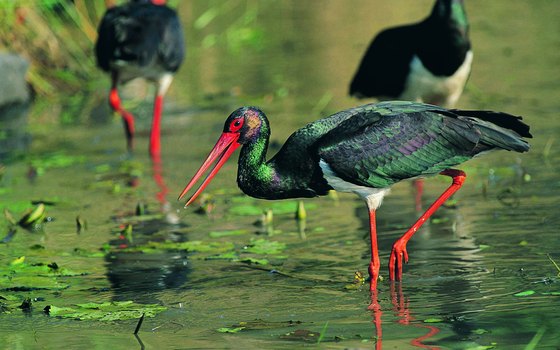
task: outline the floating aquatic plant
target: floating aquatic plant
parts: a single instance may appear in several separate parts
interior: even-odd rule
[[[134,319],[139,318],[143,316],[148,317],[152,317],[168,309],[167,307],[156,304],[139,304],[132,301],[124,301],[120,302],[116,301],[115,302],[93,303],[78,304],[72,307],[59,307],[55,305],[49,305],[44,308],[44,312],[49,315],[62,318],[66,318],[82,320],[111,321]]]

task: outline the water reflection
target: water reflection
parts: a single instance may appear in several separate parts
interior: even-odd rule
[[[154,182],[158,188],[158,192],[156,192],[155,197],[160,205],[160,210],[165,216],[165,221],[169,224],[178,224],[180,220],[176,212],[174,212],[171,205],[167,199],[167,195],[169,191],[164,178],[163,173],[163,163],[160,154],[155,154],[151,156],[152,172],[152,178]]]
[[[372,321],[375,327],[376,348],[377,350],[382,349],[382,322],[381,318],[382,314],[381,308],[379,304],[378,297],[378,290],[379,289],[375,288],[370,292],[371,302],[367,309],[372,311],[373,320]]]
[[[128,293],[141,294],[146,298],[145,302],[157,302],[153,292],[162,290],[179,288],[186,283],[189,270],[186,252],[164,252],[147,254],[141,251],[117,251],[106,256],[107,268],[107,276],[113,288],[116,292],[115,300],[127,300],[129,297]],[[168,190],[163,173],[162,157],[158,154],[151,157],[152,170],[152,178],[158,189],[154,196],[160,205],[159,213],[153,214],[158,217],[152,220],[134,222],[134,238],[122,234],[109,244],[122,248],[134,247],[152,241],[168,241],[179,242],[187,240],[184,235],[173,230],[180,222],[167,199]]]
[[[129,300],[133,294],[135,300],[140,298],[142,302],[151,303],[158,302],[157,298],[154,292],[168,289],[180,288],[188,279],[189,270],[187,266],[187,257],[185,253],[180,253],[174,252],[170,253],[146,254],[142,252],[115,252],[107,255],[105,259],[107,263],[107,277],[115,293],[113,300]]]
[[[409,326],[428,330],[426,333],[410,340],[410,344],[415,347],[434,350],[439,349],[439,347],[425,344],[423,343],[439,333],[440,329],[434,325],[420,323],[412,316],[413,312],[411,311],[408,297],[404,295],[401,282],[390,282],[390,298],[392,306],[393,315],[397,318],[397,324],[404,326]],[[370,293],[371,302],[368,308],[372,313],[372,321],[375,327],[376,349],[382,349],[382,323],[382,318],[383,312],[378,299],[378,290],[376,289]],[[401,332],[408,335],[411,332]]]
[[[410,261],[407,265],[402,282],[390,282],[390,297],[392,316],[387,313],[388,307],[384,308],[384,301],[379,302],[377,291],[372,292],[370,304],[368,308],[372,313],[372,321],[375,327],[375,334],[378,340],[376,348],[382,349],[382,327],[395,317],[394,323],[402,326],[426,329],[425,333],[420,336],[409,339],[408,343],[415,347],[427,349],[440,349],[434,337],[442,332],[442,327],[451,332],[444,340],[460,341],[466,337],[472,336],[475,329],[479,328],[463,315],[480,310],[481,305],[475,302],[464,303],[465,299],[475,301],[481,298],[477,277],[481,273],[488,273],[482,264],[482,258],[479,253],[480,249],[471,234],[472,226],[464,217],[473,215],[470,207],[463,207],[460,202],[442,208],[435,213],[431,220],[426,223],[409,243]],[[390,199],[384,204],[389,211],[381,214],[379,242],[381,251],[390,249],[393,240],[401,234],[415,218],[417,214],[410,200],[410,196],[404,196],[396,203]],[[367,227],[368,221],[361,208],[357,206],[356,215],[362,220],[362,226]],[[424,323],[429,318],[439,319],[437,323]],[[384,261],[387,254],[381,253],[382,265],[387,266]],[[399,334],[418,334],[409,330]],[[424,315],[418,320],[414,315]],[[409,284],[408,293],[403,291]]]
[[[15,158],[19,155],[24,155],[31,143],[31,134],[27,131],[28,115],[31,104],[30,102],[26,103],[17,103],[6,106],[0,108],[0,161],[4,161]]]
[[[412,346],[428,349],[439,349],[439,347],[431,346],[423,344],[423,341],[427,340],[440,332],[440,329],[435,326],[416,323],[413,323],[414,319],[409,308],[409,299],[403,294],[402,285],[401,283],[391,283],[390,287],[391,299],[394,314],[398,319],[398,323],[405,326],[411,326],[419,328],[424,328],[428,330],[426,334],[413,339],[409,342]]]

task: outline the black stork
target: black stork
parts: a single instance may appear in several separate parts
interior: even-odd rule
[[[128,149],[132,152],[134,135],[134,117],[122,107],[120,98],[117,90],[119,85],[136,78],[143,78],[156,84],[156,93],[154,105],[149,151],[152,156],[160,155],[160,123],[163,104],[163,98],[173,80],[173,75],[179,68],[184,58],[185,50],[183,35],[181,24],[176,12],[165,5],[165,0],[134,0],[129,3],[109,8],[102,18],[98,31],[98,38],[95,47],[98,66],[103,70],[111,74],[112,84],[109,99],[110,107],[122,116],[124,123]]]
[[[243,192],[253,197],[270,200],[321,196],[332,190],[355,193],[365,200],[369,211],[371,244],[370,289],[375,291],[380,265],[378,254],[375,216],[376,210],[392,185],[403,180],[439,174],[452,177],[452,183],[408,231],[393,244],[389,265],[390,280],[402,279],[402,261],[408,262],[406,243],[442,203],[461,187],[466,176],[464,172],[451,168],[485,152],[500,149],[526,153],[530,146],[522,137],[531,137],[528,126],[518,117],[499,112],[483,111],[448,110],[437,106],[403,101],[394,101],[365,105],[342,111],[311,123],[292,134],[277,154],[267,161],[266,156],[270,133],[269,123],[264,113],[256,107],[242,107],[233,112],[227,119],[221,136],[205,161],[179,196],[180,200],[212,164],[217,162],[200,187],[187,202],[186,207],[202,192],[237,147],[242,146],[238,166],[237,182]]]
[[[454,107],[462,92],[470,73],[473,54],[468,35],[468,21],[462,0],[437,0],[430,15],[419,23],[386,29],[377,35],[369,46],[351,83],[349,91],[350,95],[360,98],[374,97],[383,100],[404,100],[429,103],[448,108]]]

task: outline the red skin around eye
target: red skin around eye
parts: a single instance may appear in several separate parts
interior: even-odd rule
[[[235,132],[239,130],[243,125],[244,120],[242,119],[235,119],[230,125],[230,130],[231,132]],[[239,123],[238,124],[238,125],[235,124]]]

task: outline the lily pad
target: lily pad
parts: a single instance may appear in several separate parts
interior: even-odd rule
[[[222,254],[215,255],[207,257],[206,260],[228,260],[237,261],[239,260],[239,256],[236,252],[232,251],[231,252],[227,252]]]
[[[58,282],[57,277],[69,277],[87,274],[84,272],[76,272],[59,266],[55,263],[46,264],[42,263],[29,264],[25,262],[25,257],[21,257],[14,260],[7,266],[0,266],[0,289],[7,290],[32,290],[45,289],[58,290],[67,288],[69,284]]]
[[[442,318],[429,318],[422,321],[425,323],[440,323],[444,321]]]
[[[60,290],[68,288],[68,284],[58,282],[56,278],[52,278],[40,276],[16,276],[12,277],[2,276],[0,278],[0,289],[3,290],[21,291],[40,290]]]
[[[519,297],[529,296],[534,294],[537,293],[533,290],[529,290],[520,292],[514,294],[514,296]]]
[[[163,311],[168,309],[163,306],[155,304],[138,304],[131,301],[124,301],[122,302],[88,303],[75,305],[77,307],[59,307],[52,305],[45,307],[44,311],[51,316],[74,319],[83,320],[112,321],[134,319],[140,318],[143,314],[147,317],[153,317]]]
[[[223,327],[222,328],[218,328],[217,331],[221,333],[236,333],[246,328],[244,327],[237,327],[233,328]]]
[[[270,241],[266,239],[260,238],[262,239],[253,239],[249,245],[245,247],[245,252],[250,253],[265,255],[267,254],[274,255],[282,253],[285,248],[286,248],[286,244],[281,242],[275,241]]]

